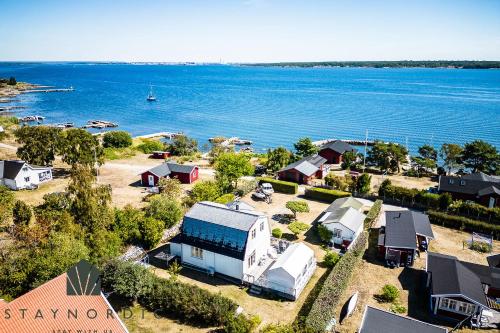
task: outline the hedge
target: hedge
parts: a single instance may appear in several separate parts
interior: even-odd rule
[[[357,241],[353,246],[339,261],[329,273],[325,280],[322,288],[312,306],[310,311],[305,320],[305,329],[309,332],[324,332],[331,319],[335,317],[335,312],[343,294],[348,286],[354,271],[361,261],[363,255],[367,246],[368,236],[367,232],[363,232],[359,237]]]
[[[479,204],[473,202],[461,201],[456,201],[450,206],[449,211],[456,215],[459,215],[469,217],[473,219],[481,220],[495,224],[500,225],[500,207],[489,208]]]
[[[104,266],[102,277],[103,288],[109,291],[113,291],[119,296],[131,299],[136,299],[142,306],[151,311],[158,311],[162,314],[170,314],[187,322],[218,326],[223,325],[234,317],[238,305],[228,298],[221,295],[212,293],[197,286],[183,283],[175,279],[167,279],[161,278],[140,265],[128,262],[113,261]]]
[[[334,201],[339,198],[348,197],[352,195],[348,192],[341,191],[337,190],[333,190],[313,187],[314,188],[307,188],[305,191],[305,197],[318,200],[323,201],[330,203]]]
[[[485,234],[492,235],[495,240],[500,240],[500,226],[485,222],[481,221],[474,220],[464,217],[451,215],[441,212],[431,210],[427,212],[428,216],[431,223],[451,228],[465,231],[470,232],[476,232]]]
[[[225,194],[219,197],[215,200],[216,203],[225,204],[227,204],[235,200],[235,195],[231,193],[227,193],[229,194]]]
[[[294,194],[298,193],[298,184],[291,182],[284,181],[278,180],[272,178],[258,177],[257,179],[259,183],[259,185],[263,183],[269,183],[273,186],[274,191],[287,194]]]
[[[364,223],[365,229],[370,229],[377,218],[379,217],[381,210],[383,202],[382,200],[376,200],[370,209],[366,216]]]

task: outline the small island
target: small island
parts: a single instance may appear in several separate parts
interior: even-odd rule
[[[313,62],[288,62],[266,63],[259,63],[245,64],[251,66],[262,66],[285,67],[302,67],[306,68],[317,67],[359,67],[382,68],[445,68],[468,69],[496,69],[500,68],[500,61],[455,61],[451,60],[421,61],[402,60],[400,61],[335,61]]]

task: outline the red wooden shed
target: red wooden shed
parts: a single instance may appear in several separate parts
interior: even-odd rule
[[[144,186],[157,186],[160,179],[166,177],[179,179],[180,183],[189,184],[197,180],[199,176],[199,170],[197,166],[189,165],[183,165],[171,162],[167,162],[146,171],[141,174],[141,184]]]

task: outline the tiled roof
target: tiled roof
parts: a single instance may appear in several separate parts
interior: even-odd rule
[[[75,332],[82,329],[101,332],[108,331],[116,332],[129,332],[102,294],[94,296],[85,295],[81,296],[67,296],[67,274],[65,273],[21,296],[9,303],[0,303],[0,308],[3,314],[6,309],[10,309],[11,318],[7,319],[2,315],[0,319],[0,332],[30,333],[35,332],[51,332],[61,330]],[[93,309],[97,315],[96,319],[89,319],[87,315],[88,311]],[[21,318],[21,309],[26,309],[24,318]],[[77,319],[67,312],[77,313]],[[54,318],[53,310],[58,310]],[[90,316],[95,315],[92,310]],[[110,310],[110,317],[106,316]]]
[[[328,160],[318,155],[312,155],[290,164],[279,171],[285,171],[289,170],[294,169],[307,176],[310,176],[317,172],[321,166]]]

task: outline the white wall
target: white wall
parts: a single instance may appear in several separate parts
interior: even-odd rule
[[[332,242],[336,244],[342,244],[342,240],[347,240],[351,241],[354,239],[355,233],[351,230],[343,225],[344,224],[336,223],[328,223],[323,225],[332,232],[334,232],[334,229],[338,229],[342,230],[341,237],[342,238],[336,238],[332,236]]]
[[[27,164],[25,164],[18,174],[14,180],[4,179],[5,185],[14,190],[23,189],[33,185],[38,185],[42,183],[47,181],[52,180],[52,172],[51,168],[39,168],[33,169]],[[45,181],[40,181],[40,175],[46,172],[50,173]],[[29,181],[25,179],[29,177]]]
[[[270,230],[269,222],[267,216],[261,216],[255,223],[250,230],[248,234],[247,243],[244,261],[243,266],[243,274],[249,274],[258,264],[261,257],[267,256],[268,251],[271,245],[270,240],[271,235]],[[255,263],[251,266],[248,265],[248,259],[254,251],[255,249]],[[252,240],[252,230],[256,230],[256,236]],[[264,223],[264,228],[261,232],[260,227],[261,223]]]

